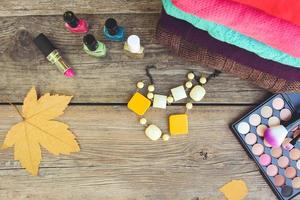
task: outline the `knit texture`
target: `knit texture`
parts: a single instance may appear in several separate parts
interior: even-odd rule
[[[258,9],[259,9],[271,15],[275,16],[279,18],[284,19],[295,24],[300,25],[300,11],[299,13],[300,7],[300,1],[298,0],[232,0]]]
[[[210,51],[220,54],[237,62],[248,66],[255,69],[259,70],[263,72],[269,73],[277,77],[282,78],[289,81],[296,81],[300,80],[300,69],[281,64],[277,62],[269,60],[264,59],[255,54],[238,47],[218,40],[212,37],[205,31],[198,29],[187,22],[183,20],[178,19],[166,14],[165,10],[162,8],[161,16],[159,21],[160,25],[175,34],[182,36],[183,39],[194,44],[199,45],[206,48]]]
[[[197,16],[206,20],[221,24],[247,36],[262,42],[274,48],[296,57],[300,58],[300,27],[279,18],[267,14],[257,9],[238,3],[228,0],[172,0],[173,4],[178,8],[186,12]]]
[[[198,28],[208,32],[211,36],[221,41],[237,46],[254,53],[258,55],[263,58],[275,61],[284,64],[300,68],[300,60],[283,52],[273,48],[263,43],[251,38],[237,32],[225,26],[217,24],[187,13],[179,9],[172,4],[171,0],[162,0],[163,5],[167,13],[172,16],[186,21],[190,23],[194,26]]]
[[[185,40],[179,35],[174,34],[173,32],[162,26],[159,21],[157,28],[155,36],[158,41],[162,44],[170,48],[174,54],[187,60],[195,62],[205,66],[211,67],[218,70],[231,73],[243,79],[250,81],[255,84],[259,86],[272,92],[300,92],[300,81],[288,81],[277,77],[269,73],[264,72],[239,63],[220,54],[218,54],[208,50],[208,49]]]

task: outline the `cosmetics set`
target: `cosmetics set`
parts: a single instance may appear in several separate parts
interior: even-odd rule
[[[281,94],[276,94],[268,99],[260,105],[233,124],[231,127],[234,133],[246,151],[250,158],[254,160],[261,172],[263,176],[277,197],[282,200],[288,200],[293,198],[300,194],[300,140],[298,140],[300,136],[299,122],[300,100],[300,93],[283,93]]]
[[[64,25],[66,29],[72,33],[79,34],[85,34],[83,37],[83,50],[91,56],[100,58],[106,56],[107,50],[105,44],[96,39],[94,35],[88,33],[89,29],[89,25],[87,21],[83,19],[79,19],[73,12],[69,11],[64,13],[63,18],[65,23]],[[67,77],[73,77],[75,74],[74,70],[68,65],[64,61],[59,52],[47,37],[41,32],[33,41],[40,50],[51,63],[56,65],[59,70]],[[112,18],[107,19],[103,28],[103,34],[105,39],[109,41],[118,42],[123,42],[125,38],[125,31],[124,27],[119,26],[116,20]],[[141,46],[140,42],[140,38],[136,35],[130,35],[125,42],[124,47],[124,51],[127,56],[134,58],[144,58],[144,47]]]

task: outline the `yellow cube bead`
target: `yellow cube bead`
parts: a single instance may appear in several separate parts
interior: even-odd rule
[[[151,104],[151,101],[141,94],[142,93],[136,92],[129,101],[127,105],[128,109],[132,110],[135,113],[140,116],[145,114],[145,113],[149,108]]]
[[[178,114],[174,115],[171,115],[169,118],[169,125],[170,133],[171,135],[175,135],[188,134],[188,118],[187,114]]]

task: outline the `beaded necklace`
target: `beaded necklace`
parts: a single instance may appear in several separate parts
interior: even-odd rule
[[[128,109],[132,111],[139,116],[139,123],[145,127],[145,135],[151,140],[155,141],[161,138],[165,141],[169,140],[170,136],[188,134],[188,111],[193,108],[193,102],[197,102],[201,101],[204,97],[206,93],[204,86],[210,79],[219,75],[221,71],[215,70],[213,73],[206,77],[202,74],[198,78],[193,71],[187,74],[187,80],[184,85],[180,85],[170,90],[170,94],[168,95],[155,94],[155,88],[153,79],[150,73],[150,69],[157,68],[154,66],[146,66],[146,73],[150,80],[150,83],[147,88],[148,92],[146,96],[142,95],[141,90],[146,86],[144,81],[139,81],[136,85],[137,89],[129,101],[127,105]],[[150,107],[152,103],[152,108],[165,109],[170,105],[175,102],[179,101],[185,99],[189,99],[185,106],[187,110],[183,113],[177,114],[171,114],[169,117],[169,133],[163,133],[157,125],[153,124],[149,124],[147,119],[144,116],[144,115]]]

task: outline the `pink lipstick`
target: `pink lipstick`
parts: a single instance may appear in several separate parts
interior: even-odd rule
[[[73,12],[69,11],[66,11],[63,16],[64,22],[65,20],[65,25],[66,29],[73,33],[87,33],[88,31],[89,30],[87,21],[83,19],[78,19]]]
[[[40,33],[34,40],[34,42],[36,45],[45,56],[51,63],[56,65],[59,70],[60,71],[67,77],[69,78],[74,76],[75,74],[75,73],[72,68],[67,65],[64,61],[60,55],[58,51],[47,37],[42,33]]]

